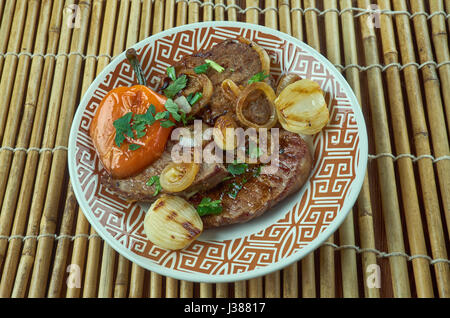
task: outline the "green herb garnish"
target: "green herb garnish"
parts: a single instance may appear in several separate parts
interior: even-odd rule
[[[247,167],[248,169],[248,164],[244,163],[238,163],[235,159],[234,163],[228,165],[227,169],[233,176],[240,175],[246,172]]]
[[[197,211],[200,216],[202,216],[210,214],[218,214],[222,212],[223,208],[221,204],[221,200],[214,200],[214,201],[210,198],[206,197],[205,196],[197,207]]]
[[[226,69],[214,61],[208,59],[204,59],[206,63],[198,66],[194,68],[194,72],[197,74],[199,74],[206,73],[209,68],[210,67],[217,71],[217,72],[221,73]]]
[[[175,125],[176,124],[169,120],[165,120],[160,122],[161,127],[166,128],[167,128],[171,127]]]
[[[265,71],[261,71],[253,76],[253,77],[249,79],[248,84],[250,84],[262,81],[266,78],[270,76],[268,75],[267,75],[263,72]]]
[[[221,73],[225,70],[225,68],[213,61],[208,59],[205,59],[205,62],[212,68],[218,72]]]
[[[155,120],[157,120],[166,119],[166,120],[170,118],[170,114],[169,111],[162,111],[164,112],[160,112],[155,115]]]
[[[187,77],[186,75],[182,75],[174,80],[167,88],[163,90],[166,97],[171,98],[172,98],[180,91],[186,87],[187,81]]]
[[[113,126],[115,127],[116,131],[115,142],[118,147],[121,147],[122,143],[126,140],[125,134],[126,135],[131,138],[134,138],[134,134],[131,127],[131,121],[133,114],[131,111],[120,118],[114,121]]]
[[[133,123],[132,127],[136,132],[136,136],[137,138],[141,138],[146,135],[145,131],[146,125],[152,125],[155,121],[155,117],[154,117],[156,110],[154,105],[150,105],[145,114],[135,114],[133,118]]]
[[[209,64],[207,63],[200,65],[194,68],[194,72],[197,74],[201,74],[206,73],[209,67]]]
[[[176,72],[174,67],[172,66],[171,66],[167,68],[167,74],[169,78],[173,81],[177,80],[176,79]]]
[[[166,100],[165,107],[168,112],[169,112],[176,121],[180,121],[181,117],[181,116],[178,112],[180,111],[178,105],[170,98]]]
[[[128,149],[134,151],[140,148],[141,146],[142,145],[134,144],[130,144],[128,148],[130,148]]]
[[[155,185],[155,193],[154,191],[153,196],[155,196],[159,194],[159,193],[162,189],[162,187],[160,183],[160,177],[156,175],[154,176],[152,176],[146,183],[147,186],[150,186]]]
[[[189,104],[193,105],[200,100],[203,96],[203,94],[199,92],[198,92],[188,100]]]

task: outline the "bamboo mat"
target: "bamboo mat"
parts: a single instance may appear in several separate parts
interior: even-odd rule
[[[378,0],[317,0],[267,1],[105,0],[0,0],[0,207],[0,297],[332,297],[450,297],[449,231],[450,227],[450,63],[448,43],[450,0]],[[318,249],[300,261],[280,271],[247,281],[213,284],[179,281],[142,269],[118,254],[95,233],[79,209],[71,187],[67,169],[67,144],[72,118],[81,97],[98,73],[117,55],[133,44],[151,35],[178,25],[210,20],[227,20],[261,24],[290,34],[320,51],[344,74],[360,102],[368,128],[370,157],[365,181],[357,203],[340,229]],[[377,6],[378,11],[367,12],[371,2]],[[77,18],[73,13],[73,4],[78,5]]]

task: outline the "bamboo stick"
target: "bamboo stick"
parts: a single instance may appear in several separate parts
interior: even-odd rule
[[[301,11],[299,10],[294,10],[297,9],[301,9],[301,1],[299,0],[291,0],[291,4],[292,10],[291,14],[292,20],[292,35],[296,38],[302,41],[303,41],[303,16]]]
[[[247,0],[245,1],[246,5],[245,19],[247,23],[259,24],[259,12],[256,8],[260,7],[259,6],[259,1],[257,0]]]
[[[187,10],[188,6],[186,2],[182,1],[177,3],[177,14],[176,25],[179,26],[186,24],[187,18]]]
[[[0,157],[2,176],[2,190],[0,194],[0,206],[2,205],[0,216],[0,235],[9,235],[14,216],[14,211],[15,201],[17,197],[19,182],[22,172],[25,154],[14,153],[9,150],[0,150]],[[5,131],[2,143],[2,147],[14,147],[18,133],[20,134],[18,142],[25,143],[28,136],[23,134],[30,130],[30,122],[23,122],[20,126],[23,130],[19,130],[19,125],[21,112],[23,105],[22,101],[25,95],[27,83],[31,60],[29,56],[21,56],[18,62],[11,99],[8,108],[6,103],[4,107],[9,109]],[[27,18],[28,23],[25,29],[21,47],[26,52],[31,52],[35,34],[34,29],[40,7],[35,3],[29,6]],[[42,68],[42,64],[34,60],[32,71],[36,72],[31,79],[35,82],[29,82],[29,89],[34,91],[26,94],[34,94],[38,89],[34,83],[39,81],[39,73]],[[0,270],[1,270],[5,254],[7,240],[0,240]],[[13,155],[15,160],[11,166]],[[38,39],[45,41],[42,36]],[[48,20],[42,22],[48,24]],[[29,113],[24,114],[29,116]],[[1,204],[4,198],[3,205]],[[8,179],[8,172],[10,178]]]
[[[36,105],[29,147],[40,147],[44,127],[48,101],[50,95],[51,83],[53,76],[53,70],[55,66],[55,60],[52,56],[45,59],[37,102],[35,96],[30,92],[34,91],[30,89],[25,101],[26,109],[23,121],[25,121],[28,116],[33,110],[33,105]],[[27,156],[17,203],[11,235],[15,235],[19,236],[23,235],[25,230],[30,201],[34,183],[37,163],[39,156],[38,151],[30,151]],[[22,243],[22,239],[16,238],[9,242],[5,263],[0,284],[0,297],[10,297],[18,265]],[[53,54],[57,50],[60,28],[62,14],[63,0],[57,0],[53,6],[48,36],[47,53]],[[35,51],[40,52],[40,44],[36,43]],[[29,223],[32,223],[33,218],[31,215]],[[29,132],[24,130],[24,136]],[[18,145],[25,147],[25,144],[21,145],[18,141]],[[46,12],[44,8],[41,12]]]
[[[0,82],[0,90],[2,93],[0,96],[0,105],[9,105],[13,89],[13,85],[15,82],[15,77],[18,61],[18,57],[14,55],[8,55],[5,60],[5,67],[2,74]],[[15,11],[7,49],[10,52],[19,52],[20,50],[21,41],[26,17],[27,3],[25,0],[18,3]],[[11,152],[2,151],[0,154],[2,165],[0,165],[0,206],[2,203],[4,194],[10,165],[10,161],[12,156]],[[9,107],[0,107],[0,140],[3,140],[8,115]]]
[[[199,294],[200,298],[212,298],[213,296],[213,284],[207,283],[200,283],[200,288]]]
[[[205,5],[210,2],[204,2],[202,7],[203,9],[203,21],[212,21],[213,19],[213,9],[211,4]]]
[[[411,253],[423,255],[427,254],[418,198],[412,162],[411,158],[404,158],[398,161],[401,187],[408,234]],[[400,153],[410,153],[409,137],[404,110],[405,108],[401,84],[400,73],[398,68],[392,67],[387,70],[387,82],[395,143],[397,152]],[[398,52],[397,52],[393,28],[392,17],[387,15],[382,15],[380,22],[385,64],[398,63]],[[428,260],[422,259],[415,259],[412,261],[416,285],[417,295],[420,297],[433,297],[433,290]],[[380,10],[391,10],[389,1],[384,0],[379,2]]]
[[[159,0],[155,0],[154,4],[154,8],[153,27],[152,34],[160,33],[163,29],[164,23],[164,5],[165,1]]]
[[[264,16],[265,22],[265,26],[273,29],[278,30],[278,26],[277,11],[269,8],[277,8],[277,4],[276,6],[277,1],[275,0],[268,0],[266,1],[265,2],[265,9],[268,11],[265,11]]]
[[[231,21],[237,21],[237,12],[236,8],[232,7],[230,7],[227,11],[228,20]],[[228,6],[232,6],[236,5],[236,1],[234,0],[227,0],[227,4]]]
[[[444,15],[439,14],[431,18],[432,38],[437,61],[439,64],[450,60],[448,34],[446,28]],[[442,88],[450,87],[450,64],[444,64],[439,69],[439,77],[442,84]],[[450,136],[450,89],[441,89],[445,106],[446,113],[447,129]],[[430,11],[431,14],[444,11],[444,5],[442,0],[429,1]],[[450,220],[447,218],[447,228],[450,228],[449,224]]]
[[[164,25],[164,29],[167,30],[173,27],[175,22],[174,20],[175,18],[175,0],[166,0],[165,2],[165,6]]]
[[[289,0],[279,0],[278,3],[279,17],[280,31],[291,35],[292,33],[290,10]]]
[[[327,58],[335,65],[341,65],[342,61],[341,56],[340,37],[339,28],[338,15],[335,11],[337,8],[337,0],[328,0],[324,2],[324,10],[332,10],[325,15],[325,22],[327,54]],[[358,297],[358,286],[356,260],[356,251],[352,249],[343,249],[341,253],[342,290],[344,297],[349,297],[353,298]],[[353,210],[351,210],[338,231],[341,245],[355,245],[355,239],[353,217]],[[329,246],[328,257],[332,258],[333,247]],[[327,290],[336,289],[333,285]],[[329,296],[335,296],[334,294],[328,295]],[[335,267],[332,263],[329,265]]]
[[[446,156],[450,156],[450,149],[446,127],[444,109],[440,91],[440,83],[435,66],[430,64],[422,68],[423,85],[425,92],[428,120],[430,124],[430,128],[434,155],[439,158]],[[429,36],[427,19],[423,16],[417,16],[413,18],[417,46],[419,49],[419,58],[421,63],[434,60],[433,50]],[[442,202],[445,218],[447,221],[447,230],[450,231],[450,160],[443,160],[436,163],[437,173],[439,181]],[[425,10],[423,1],[412,0],[411,3],[412,12],[417,12]],[[440,218],[435,220],[435,225],[440,226]],[[449,91],[448,88],[443,90]]]
[[[215,21],[224,21],[225,19],[225,9],[220,5],[224,5],[224,0],[217,0],[215,1],[216,7],[214,13]]]
[[[236,281],[238,282],[234,282],[234,297],[237,298],[246,298],[247,296],[247,285],[246,287],[247,281]]]
[[[152,0],[144,0],[142,3],[141,12],[142,18],[140,22],[139,39],[140,41],[148,37],[151,33],[152,10]]]
[[[194,293],[194,284],[191,282],[186,281],[182,280],[179,285],[180,285],[180,289],[179,294],[180,292],[180,298],[192,298]]]
[[[188,23],[194,23],[199,22],[199,15],[200,7],[198,3],[194,2],[189,2],[188,5]]]
[[[3,10],[5,3],[5,1],[4,0],[0,0],[0,21],[2,21],[3,14]]]
[[[77,207],[77,199],[69,182],[69,185],[66,197],[65,206],[63,212],[62,222],[60,231],[60,235],[67,236],[58,240],[52,272],[49,281],[49,286],[47,294],[47,298],[54,298],[61,297],[63,287],[64,275],[66,270],[69,248],[71,244],[70,236]]]
[[[64,56],[58,56],[56,63],[53,81],[57,85],[53,85],[47,112],[46,122],[42,142],[42,146],[46,148],[52,148],[54,144],[55,134],[60,103],[63,90],[63,83],[66,71],[68,57]],[[45,190],[47,187],[51,161],[52,156],[52,152],[44,152],[40,155],[34,190],[30,209],[26,236],[34,236],[38,234],[39,224],[41,218],[45,195]],[[24,244],[13,289],[12,293],[12,297],[24,297],[27,289],[29,276],[31,271],[34,260],[37,242],[35,239],[27,239]],[[63,24],[61,36],[59,39],[59,44],[58,53],[67,53],[70,43],[71,29],[65,24]],[[63,12],[63,20],[68,18],[68,11]],[[34,126],[41,132],[43,127]],[[67,5],[72,4],[72,1],[66,1]]]
[[[6,53],[7,48],[10,35],[10,32],[13,19],[16,2],[15,0],[8,0],[5,5],[2,17],[0,29],[0,53]],[[0,54],[0,74],[2,74],[3,67],[5,58]]]
[[[248,297],[251,298],[262,298],[263,296],[263,281],[262,277],[258,277],[256,278],[250,279],[248,282]]]
[[[362,249],[375,250],[375,240],[372,210],[369,186],[369,173],[366,171],[361,191],[358,197],[357,203],[358,211],[358,221],[361,245]],[[353,64],[358,66],[358,51],[356,43],[356,37],[353,14],[350,10],[341,15],[343,41],[344,45],[345,65]],[[372,252],[362,252],[362,271],[364,284],[365,296],[369,298],[376,298],[380,297],[378,288],[369,288],[367,283],[368,275],[367,268],[371,265],[377,265],[376,255]],[[363,105],[362,103],[360,83],[360,74],[358,68],[348,68],[346,72],[346,78],[353,90],[361,106]],[[344,0],[340,2],[340,9],[344,10],[352,7],[352,0]],[[348,243],[353,244],[350,240]]]
[[[432,254],[434,258],[447,258],[447,254],[445,244],[445,240],[439,213],[440,208],[437,187],[435,180],[434,168],[431,159],[424,158],[418,161],[418,165],[424,206]],[[409,106],[416,152],[418,156],[431,154],[428,130],[425,115],[421,92],[419,76],[417,67],[412,65],[404,69]],[[405,64],[415,62],[415,54],[410,23],[409,19],[401,16],[397,16],[396,21],[398,32],[402,61]],[[439,295],[448,295],[449,278],[448,265],[441,263],[436,263],[434,266]],[[402,10],[407,8],[405,1],[399,1],[394,3],[394,10]]]
[[[114,297],[117,298],[125,298],[127,295],[128,288],[129,282],[129,274],[130,262],[121,255],[119,255],[118,266],[117,271],[114,288]]]
[[[67,153],[62,150],[57,150],[54,154],[51,167],[46,198],[40,226],[40,234],[54,234],[56,229],[56,222],[58,209],[59,199],[67,161]],[[71,76],[67,78],[64,84],[64,92],[61,105],[61,110],[58,122],[58,127],[55,144],[63,146],[67,146],[69,133],[75,106],[79,82],[78,78],[81,71],[82,58],[78,55],[73,55],[69,57],[68,69]],[[46,285],[41,282],[47,280],[49,270],[54,237],[46,236],[38,240],[36,255],[30,284],[29,297],[44,297]],[[71,50],[77,52],[83,52],[84,48],[90,11],[90,2],[87,1],[79,4],[81,19],[81,27],[74,30],[72,40]]]
[[[89,30],[89,36],[87,48],[87,55],[90,56],[86,58],[85,63],[81,93],[81,95],[84,95],[95,76],[96,66],[96,58],[92,56],[97,54],[99,43],[99,38],[102,19],[103,1],[99,0],[95,0],[92,6],[91,18]],[[89,234],[89,224],[82,211],[79,207],[75,232],[76,237],[74,241],[71,263],[78,266],[80,270],[80,276],[84,276],[87,253],[86,249],[88,244],[88,240],[85,236]],[[66,298],[79,298],[81,293],[81,288],[67,288]]]
[[[402,229],[393,160],[387,157],[381,158],[377,161],[383,214],[389,252],[397,252],[404,253],[403,233]],[[382,81],[381,70],[377,68],[367,70],[369,94],[374,132],[375,145],[377,153],[391,153],[390,137],[384,97],[384,90]],[[393,256],[389,258],[390,263],[393,292],[395,297],[411,297],[406,260],[401,256]],[[378,49],[374,28],[370,28],[367,22],[368,16],[365,14],[360,16],[365,57],[367,64],[379,64]],[[362,0],[358,0],[358,6],[365,9],[370,5],[369,1]]]
[[[217,283],[216,286],[216,298],[228,298],[229,296],[229,284],[227,283]]]
[[[90,235],[91,239],[89,239],[87,259],[86,260],[86,272],[85,272],[83,289],[82,298],[93,298],[97,296],[98,277],[98,273],[100,261],[100,254],[102,245],[102,241],[100,237],[95,234],[97,234],[91,226]]]
[[[84,276],[87,253],[88,238],[87,236],[89,232],[89,222],[88,222],[80,208],[78,208],[74,243],[73,242],[72,255],[70,265],[76,265],[79,269],[80,279]],[[66,295],[67,298],[79,298],[81,294],[81,283],[80,286],[67,286]],[[66,271],[68,270],[66,267]]]

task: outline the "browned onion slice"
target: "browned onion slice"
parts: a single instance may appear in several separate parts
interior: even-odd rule
[[[276,93],[277,96],[289,85],[297,81],[301,80],[301,77],[296,74],[288,73],[290,74],[286,74],[280,78],[280,79],[277,86]]]
[[[236,104],[236,114],[238,119],[243,125],[247,127],[260,128],[271,128],[275,126],[277,122],[277,115],[275,106],[274,101],[276,97],[274,92],[271,86],[264,82],[257,82],[246,86],[238,97]],[[266,122],[262,124],[252,121],[251,118],[246,118],[244,114],[244,110],[247,104],[248,100],[252,93],[259,90],[264,93],[268,103],[270,113],[269,118]],[[260,111],[263,112],[262,108]]]

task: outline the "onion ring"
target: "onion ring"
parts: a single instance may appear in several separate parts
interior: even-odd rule
[[[255,50],[258,55],[259,55],[262,69],[260,70],[264,72],[264,74],[269,75],[270,73],[270,58],[266,50],[254,42],[245,38],[241,37],[240,36],[237,40],[240,42],[248,45]]]
[[[236,106],[236,114],[238,119],[244,126],[256,128],[271,128],[275,126],[277,122],[277,114],[276,109],[274,103],[276,96],[271,86],[264,82],[257,82],[246,86],[237,99]],[[269,119],[266,123],[262,124],[255,123],[246,118],[245,117],[243,111],[247,100],[251,93],[256,90],[259,90],[263,92],[268,100],[268,104],[270,108],[270,115]]]

